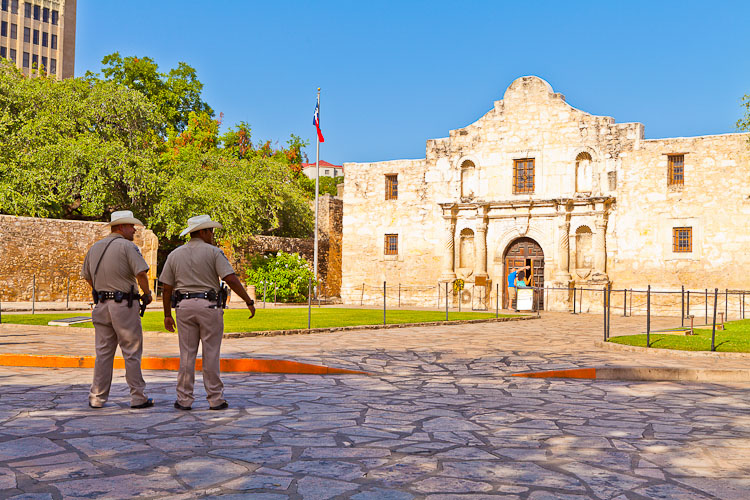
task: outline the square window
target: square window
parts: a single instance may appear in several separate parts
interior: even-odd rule
[[[30,43],[31,39],[31,29],[27,27],[24,27],[24,40],[23,38],[24,43]]]
[[[2,11],[7,11],[8,9],[8,4],[9,4],[8,0],[2,0]]]
[[[33,12],[33,19],[36,20],[40,20],[41,18],[41,6],[37,5],[34,5]]]
[[[32,57],[32,68],[38,68],[39,57],[38,54],[33,54]]]
[[[39,44],[40,34],[39,30],[33,30],[33,44],[37,45]]]
[[[7,36],[8,28],[8,24],[6,21],[2,21],[0,24],[0,36]]]
[[[44,56],[41,57],[42,64],[41,68],[45,71],[47,71],[48,65],[48,58]]]
[[[398,174],[386,174],[385,177],[386,186],[385,187],[385,200],[398,200]]]
[[[27,18],[31,18],[32,5],[28,2],[25,2],[24,5],[24,17]]]
[[[43,8],[42,14],[43,12],[42,18],[43,22],[48,23],[49,21],[50,13],[50,9],[48,8]]]
[[[53,34],[51,36],[51,49],[57,49],[57,35]]]
[[[5,47],[0,47],[0,58],[7,58],[7,48]]]
[[[29,68],[30,64],[30,54],[27,52],[23,52],[23,64],[22,64],[24,68]]]
[[[673,252],[687,253],[692,252],[692,227],[677,227],[673,229]]]
[[[43,32],[42,35],[42,45],[43,47],[47,47],[49,44],[49,35],[47,32]]]
[[[58,24],[58,20],[59,14],[57,10],[52,10],[51,24],[56,25]]]
[[[17,59],[17,53],[15,49],[10,49],[10,59],[15,63]]]
[[[398,255],[398,234],[385,234],[385,244],[384,251],[385,255]]]
[[[535,186],[534,180],[535,172],[535,161],[532,157],[531,159],[520,159],[514,160],[513,185],[513,193],[516,194],[533,193]]]
[[[51,58],[50,63],[50,68],[49,73],[52,74],[56,74],[57,67],[57,63],[55,58]]]
[[[13,39],[17,39],[17,24],[11,23],[10,28],[10,38]]]
[[[668,185],[684,185],[684,155],[668,155],[668,164],[669,168],[668,175]]]

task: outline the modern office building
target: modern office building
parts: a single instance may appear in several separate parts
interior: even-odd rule
[[[69,78],[74,77],[76,16],[76,0],[0,0],[0,57],[12,60],[28,76],[42,71],[60,78]]]

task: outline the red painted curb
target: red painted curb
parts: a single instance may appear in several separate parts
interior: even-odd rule
[[[564,378],[587,379],[596,379],[596,368],[580,368],[578,369],[554,370],[535,372],[519,373],[511,375],[515,377],[540,378]]]

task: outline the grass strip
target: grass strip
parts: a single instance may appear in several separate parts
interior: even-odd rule
[[[225,333],[282,330],[307,329],[308,311],[306,307],[287,307],[276,309],[257,309],[254,319],[248,319],[249,314],[247,310],[230,309],[224,311],[224,329]],[[346,326],[372,325],[383,324],[383,310],[371,309],[337,308],[313,308],[311,314],[311,328],[326,328]],[[386,313],[387,324],[419,323],[445,320],[445,312],[437,311],[393,310]],[[78,315],[69,313],[46,313],[42,314],[3,314],[2,323],[34,325],[46,325],[50,321]],[[163,326],[163,311],[147,311],[142,320],[144,331],[166,331]],[[449,312],[449,320],[491,319],[495,317],[495,313],[473,312]],[[93,328],[91,322],[75,326]],[[500,317],[511,317],[514,315],[500,315]]]
[[[670,349],[690,351],[711,351],[712,329],[694,329],[696,335],[659,334],[655,333],[650,334],[652,348]],[[716,330],[715,341],[716,351],[725,352],[750,352],[750,320],[741,320],[725,323],[725,330]],[[646,347],[646,334],[632,335],[612,337],[609,341],[614,343],[633,346]]]

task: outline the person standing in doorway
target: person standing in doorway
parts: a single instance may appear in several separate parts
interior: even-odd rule
[[[223,384],[220,377],[220,351],[223,333],[223,309],[226,303],[226,288],[220,286],[220,278],[245,302],[253,317],[255,313],[254,301],[250,298],[221,249],[214,245],[214,228],[222,228],[221,224],[212,220],[207,214],[188,218],[188,226],[179,236],[190,234],[191,239],[184,245],[176,249],[169,254],[159,279],[163,285],[164,326],[170,333],[176,330],[170,307],[175,306],[180,354],[180,365],[177,380],[177,399],[173,406],[180,410],[191,410],[194,400],[195,364],[199,342],[202,346],[203,379],[210,410],[224,410],[229,406],[223,395]]]
[[[530,269],[530,266],[525,266],[521,267],[513,268],[508,275],[507,288],[507,292],[508,300],[506,305],[506,309],[511,309],[516,296],[516,279],[519,271]]]
[[[139,315],[139,296],[136,290],[138,285],[144,293],[142,299],[146,305],[152,301],[147,273],[149,269],[138,248],[133,242],[136,225],[144,225],[129,211],[117,211],[111,214],[110,234],[93,245],[86,254],[81,274],[91,287],[95,306],[92,312],[92,318],[95,329],[95,343],[96,355],[93,380],[89,396],[89,407],[101,408],[108,399],[112,379],[113,363],[116,349],[119,344],[124,360],[126,381],[130,389],[132,409],[153,407],[153,400],[145,395],[145,383],[141,370],[141,359],[143,347],[142,327]]]

